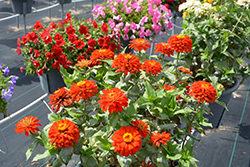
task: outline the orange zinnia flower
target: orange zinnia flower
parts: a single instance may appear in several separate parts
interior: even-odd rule
[[[68,147],[72,148],[73,144],[73,142],[77,143],[79,140],[80,134],[79,130],[77,126],[74,122],[71,121],[66,119],[62,119],[53,123],[48,133],[48,138],[50,139],[52,139],[48,142],[52,144],[51,145],[55,144],[55,149],[59,148],[63,148]]]
[[[172,46],[166,43],[162,42],[155,45],[155,47],[156,51],[153,53],[158,53],[159,52],[163,54],[163,55],[167,54],[170,58],[171,54],[173,57],[174,53],[174,49],[171,47]]]
[[[117,113],[118,111],[122,112],[123,110],[122,106],[123,107],[127,107],[128,105],[128,100],[127,95],[123,94],[126,93],[118,88],[114,88],[112,89],[108,89],[101,91],[103,92],[103,96],[102,94],[98,96],[102,99],[98,100],[98,103],[100,103],[100,108],[102,108],[102,112],[107,111],[108,108],[110,114],[114,112]]]
[[[106,49],[99,49],[101,50],[96,50],[91,54],[90,59],[94,64],[101,64],[101,62],[96,60],[112,59],[114,59],[114,52],[110,51],[112,50]]]
[[[41,124],[36,122],[40,122],[40,120],[37,120],[37,117],[28,116],[30,117],[25,117],[22,119],[16,124],[14,125],[18,127],[15,128],[15,130],[17,133],[18,134],[20,133],[18,132],[23,133],[25,130],[25,135],[28,136],[30,131],[32,133],[33,133],[36,131],[34,130],[39,131],[38,127],[36,126],[41,126]]]
[[[138,151],[139,151],[142,146],[141,137],[140,133],[136,130],[136,128],[129,126],[131,127],[122,127],[118,130],[114,132],[113,136],[110,139],[114,141],[111,145],[115,147],[114,150],[114,152],[118,152],[121,156],[126,156],[133,155]]]
[[[140,120],[135,120],[137,121],[131,121],[131,122],[136,129],[138,130],[142,137],[145,137],[143,138],[147,137],[148,134],[149,136],[149,131],[148,126],[144,121]]]
[[[85,100],[89,101],[89,97],[90,98],[96,94],[97,92],[98,94],[97,86],[95,82],[91,80],[92,81],[90,81],[86,79],[83,80],[83,81],[75,83],[72,84],[70,89],[69,93],[72,97],[72,99],[76,101],[80,101],[82,99],[87,99]]]
[[[141,62],[140,64],[139,58],[134,55],[122,53],[117,56],[116,57],[113,61],[112,66],[112,68],[119,68],[114,72],[119,72],[123,71],[125,74],[126,76],[128,73],[129,72],[133,74],[134,73],[140,72],[139,71],[141,68]]]
[[[49,105],[53,105],[51,107],[52,110],[55,110],[55,113],[59,111],[60,107],[68,106],[72,104],[72,99],[68,92],[68,90],[63,87],[61,89],[59,88],[56,92],[55,90],[54,94],[50,94],[49,99],[51,100],[49,104]]]
[[[130,41],[129,48],[136,50],[134,51],[139,50],[140,52],[143,48],[146,52],[147,48],[150,48],[151,46],[149,43],[149,41],[145,39],[139,38],[135,38],[137,39],[132,39],[134,40]]]
[[[156,75],[161,72],[162,68],[161,64],[157,61],[155,60],[148,60],[148,59],[143,63],[142,68],[144,70],[146,70],[146,73],[150,73]]]
[[[184,73],[187,73],[191,75],[193,75],[193,72],[186,68],[182,67],[181,67],[178,69]]]
[[[174,51],[179,52],[183,52],[185,51],[187,53],[191,51],[192,51],[192,41],[189,36],[180,35],[176,34],[178,35],[171,36],[168,41],[168,45],[169,43],[170,45],[174,50]]]
[[[140,167],[155,167],[155,165],[152,161],[148,161],[147,164],[145,158],[142,163],[141,165],[140,163]]]
[[[190,96],[194,96],[194,99],[198,99],[198,103],[204,103],[205,100],[208,104],[210,102],[212,103],[216,100],[217,92],[213,85],[210,84],[212,83],[207,82],[204,80],[202,81],[197,81],[193,83],[189,89],[189,94]]]
[[[154,132],[154,134],[150,136],[151,141],[149,141],[149,143],[153,143],[153,145],[159,146],[160,144],[167,145],[167,141],[171,139],[170,133],[163,132],[162,134],[160,133]]]
[[[92,63],[91,60],[83,59],[82,59],[76,63],[75,66],[78,66],[82,68],[85,67],[90,67],[88,66]]]

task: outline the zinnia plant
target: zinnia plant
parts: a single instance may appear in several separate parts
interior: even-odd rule
[[[163,30],[167,30],[172,28],[173,24],[170,20],[171,14],[171,10],[162,5],[161,0],[127,0],[123,1],[119,0],[109,0],[101,4],[97,4],[92,11],[94,18],[98,20],[98,21],[102,21],[109,24],[116,34],[120,35],[125,40],[133,39],[138,38],[148,38],[153,37],[157,34],[163,35]]]
[[[102,166],[129,166],[133,167],[142,165],[147,166],[170,166],[178,162],[182,166],[196,166],[195,161],[197,161],[193,156],[193,142],[200,139],[193,135],[193,130],[204,133],[203,126],[211,126],[203,116],[203,114],[210,114],[208,103],[218,102],[220,91],[216,89],[217,85],[214,85],[206,81],[194,81],[191,72],[183,67],[177,66],[175,61],[171,63],[164,58],[168,54],[167,50],[183,52],[189,52],[192,46],[192,42],[188,36],[176,36],[169,40],[169,43],[162,43],[155,46],[156,52],[161,51],[164,55],[155,55],[149,56],[145,53],[149,47],[146,39],[132,39],[130,47],[134,49],[135,54],[127,53],[114,54],[111,50],[98,49],[93,51],[90,58],[79,60],[73,68],[73,73],[68,73],[66,69],[61,66],[60,70],[68,87],[60,88],[49,96],[51,108],[54,112],[49,114],[48,118],[51,123],[45,126],[41,131],[37,131],[35,123],[26,124],[26,134],[29,133],[31,137],[35,138],[34,142],[42,145],[47,149],[42,156],[35,156],[33,161],[46,157],[50,157],[49,163],[54,166],[59,166],[62,164],[67,164],[74,154],[79,156],[78,161],[85,167]],[[37,144],[32,144],[28,150],[34,150]],[[144,41],[144,46],[139,42],[137,46],[137,41]],[[28,158],[33,153],[29,151]]]
[[[57,23],[52,21],[49,25],[42,25],[38,20],[34,26],[34,28],[20,39],[18,38],[17,42],[18,46],[16,50],[19,56],[21,53],[24,57],[24,61],[26,65],[26,73],[30,74],[32,75],[36,73],[40,76],[44,73],[48,73],[50,70],[55,69],[60,70],[60,65],[64,68],[69,70],[69,66],[75,65],[78,60],[83,59],[89,58],[92,52],[97,49],[109,49],[116,53],[120,51],[120,45],[114,35],[110,35],[111,31],[110,27],[105,23],[102,24],[98,23],[91,19],[85,20],[78,20],[73,17],[72,18],[69,12],[64,20]],[[21,70],[24,70],[23,66]]]
[[[14,91],[14,87],[16,84],[16,80],[17,82],[18,77],[13,75],[9,75],[10,70],[9,67],[5,66],[6,65],[1,62],[0,63],[0,97],[0,112],[3,113],[3,117],[6,117],[8,114],[9,113],[7,109],[7,105],[10,101],[10,97],[11,98]]]

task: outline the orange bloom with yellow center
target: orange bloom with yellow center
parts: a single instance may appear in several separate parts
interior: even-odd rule
[[[180,35],[176,34],[178,35],[171,36],[168,41],[167,43],[175,50],[173,51],[179,52],[183,52],[185,51],[187,53],[191,51],[192,51],[192,41],[189,36]]]
[[[157,43],[155,46],[156,51],[153,53],[158,53],[159,52],[163,54],[164,55],[168,55],[169,57],[174,55],[174,49],[171,47],[172,46],[166,43],[162,42],[161,43]]]
[[[154,134],[150,136],[151,141],[150,139],[149,143],[153,143],[153,145],[160,146],[160,144],[167,145],[167,140],[168,142],[171,138],[170,133],[165,133],[167,132],[160,133],[154,132]]]
[[[119,72],[123,71],[125,74],[126,75],[127,75],[129,71],[131,74],[139,72],[141,68],[141,64],[139,60],[139,58],[134,55],[123,53],[115,57],[115,59],[114,59],[112,64],[112,68],[119,68],[114,72]]]
[[[186,68],[182,67],[181,67],[178,69],[184,73],[187,73],[191,75],[193,75],[193,72]]]
[[[157,61],[155,60],[149,60],[147,59],[142,65],[142,70],[146,70],[146,73],[150,73],[156,75],[161,72],[162,68],[161,64]]]
[[[68,147],[72,148],[74,143],[73,142],[77,143],[79,140],[80,134],[79,130],[77,126],[74,122],[71,121],[66,119],[62,119],[53,123],[48,133],[48,138],[50,139],[52,139],[48,142],[52,144],[51,145],[55,144],[55,149],[59,148],[63,148]]]
[[[140,120],[134,120],[136,121],[131,121],[131,122],[136,129],[138,130],[142,137],[145,137],[143,138],[147,137],[148,134],[149,136],[149,131],[148,126],[144,121]]]
[[[63,107],[68,106],[72,104],[72,99],[68,92],[69,91],[65,88],[63,86],[60,90],[60,87],[56,92],[55,90],[54,94],[50,94],[49,99],[51,100],[49,104],[49,105],[53,105],[51,107],[52,110],[55,110],[55,113],[59,111],[60,107]]]
[[[114,57],[114,52],[110,51],[112,50],[106,49],[99,49],[101,50],[96,50],[91,54],[90,59],[92,62],[92,64],[101,64],[101,61],[97,61],[99,60],[112,59],[113,61]]]
[[[102,99],[98,100],[98,103],[100,103],[100,109],[101,107],[103,112],[108,110],[110,114],[114,112],[117,113],[118,111],[122,112],[123,110],[122,106],[123,107],[127,107],[128,105],[128,100],[127,95],[123,94],[126,93],[118,88],[115,88],[111,89],[107,89],[102,91],[103,95],[102,94],[98,96]]]
[[[189,89],[189,95],[194,97],[194,99],[198,99],[198,103],[204,103],[206,101],[207,103],[211,102],[212,103],[216,100],[217,92],[213,85],[210,84],[212,83],[206,82],[205,80],[203,81],[197,81],[193,83]]]
[[[78,66],[82,68],[85,67],[89,67],[89,65],[93,62],[91,60],[83,59],[82,59],[76,63],[75,66]]]
[[[29,134],[29,132],[34,133],[36,132],[34,131],[39,131],[38,126],[41,126],[41,124],[37,122],[40,122],[40,120],[37,120],[37,117],[28,116],[30,117],[25,117],[22,119],[16,124],[14,125],[16,126],[15,130],[17,133],[17,134],[25,132],[25,135],[28,136]]]
[[[72,97],[72,99],[76,101],[80,101],[82,99],[87,99],[85,100],[89,101],[89,97],[90,98],[96,94],[97,92],[98,94],[97,86],[95,82],[91,80],[92,81],[90,81],[86,79],[83,80],[83,81],[75,83],[72,84],[70,89],[69,93]]]
[[[134,51],[139,50],[140,52],[143,48],[146,52],[147,48],[150,48],[151,46],[149,43],[149,41],[145,39],[139,38],[135,38],[137,39],[132,39],[134,40],[130,41],[129,48],[136,50]]]
[[[142,146],[141,137],[140,133],[136,130],[136,128],[130,126],[128,127],[122,127],[118,130],[114,132],[113,137],[112,135],[111,140],[113,140],[113,143],[110,144],[115,147],[114,150],[114,152],[116,152],[122,156],[126,156],[133,155],[138,151],[139,151]]]

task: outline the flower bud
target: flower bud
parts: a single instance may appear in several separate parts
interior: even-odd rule
[[[219,91],[223,90],[224,86],[222,84],[218,84],[220,85],[217,85],[216,89]]]

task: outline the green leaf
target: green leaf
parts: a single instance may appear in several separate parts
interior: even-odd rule
[[[27,151],[26,152],[26,162],[28,160],[33,153],[38,144],[42,141],[38,139],[36,139],[29,147]]]
[[[163,124],[165,125],[161,125],[159,126],[160,130],[165,131],[167,129],[171,129],[175,127],[177,125],[175,124]]]
[[[67,165],[68,163],[71,158],[73,154],[73,149],[68,147],[64,148],[62,148],[61,152],[60,150],[60,155],[64,163],[65,162]]]
[[[118,161],[121,166],[122,167],[129,167],[132,162],[131,158],[124,156],[122,156],[118,154],[117,157]]]
[[[146,98],[149,98],[150,96],[153,97],[157,97],[155,95],[155,91],[154,90],[149,82],[146,82],[146,90],[143,96]]]
[[[80,155],[82,156],[80,156],[81,162],[82,162],[84,167],[92,167],[97,166],[96,160],[91,156]]]
[[[108,118],[109,116],[109,122],[111,126],[115,128],[115,126],[116,126],[118,122],[120,117],[118,113],[111,113],[113,114],[109,114]]]
[[[228,111],[229,111],[225,103],[220,101],[216,99],[215,102],[223,107]]]
[[[181,114],[185,114],[187,112],[183,109],[179,110],[178,110],[173,113],[174,115]]]
[[[53,122],[58,121],[62,119],[59,114],[54,113],[50,113],[49,115],[48,113],[48,117],[49,121]]]
[[[106,139],[104,139],[100,136],[96,136],[96,140],[97,139],[101,142],[97,144],[101,149],[109,151],[111,147],[112,147],[110,142]]]
[[[47,150],[42,154],[38,154],[33,158],[32,162],[35,161],[37,161],[41,159],[46,158],[51,156],[51,153]]]

